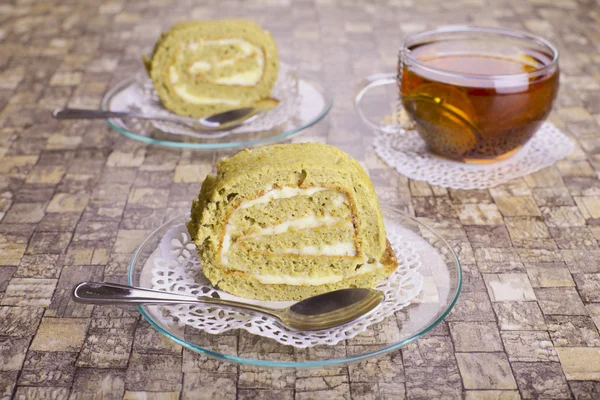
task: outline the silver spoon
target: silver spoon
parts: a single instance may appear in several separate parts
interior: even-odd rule
[[[52,114],[55,119],[96,119],[119,118],[132,118],[154,120],[167,121],[185,125],[199,131],[216,132],[225,129],[230,129],[251,122],[261,111],[259,108],[247,107],[215,114],[210,116],[198,119],[171,115],[151,115],[136,111],[109,111],[82,109],[66,108],[59,108],[54,110]]]
[[[354,320],[376,308],[384,300],[384,293],[376,289],[358,288],[342,289],[307,298],[286,308],[276,309],[240,302],[209,297],[195,297],[168,292],[147,289],[124,285],[109,283],[82,282],[73,288],[73,299],[77,302],[91,304],[143,304],[147,305],[168,304],[212,304],[256,312],[272,316],[291,329],[302,331],[312,331],[332,328]]]

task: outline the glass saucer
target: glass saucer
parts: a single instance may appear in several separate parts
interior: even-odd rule
[[[218,149],[242,147],[252,147],[281,141],[297,135],[302,131],[320,121],[331,109],[333,102],[333,98],[330,92],[320,84],[316,78],[308,76],[297,77],[295,71],[289,70],[282,79],[289,85],[292,80],[296,106],[294,114],[280,123],[267,129],[236,129],[246,131],[242,132],[217,133],[208,137],[200,132],[174,133],[167,128],[165,123],[159,123],[155,121],[131,119],[107,119],[108,125],[120,133],[132,139],[151,144],[180,148],[213,150]],[[136,107],[136,91],[145,90],[146,81],[151,82],[142,73],[121,82],[107,92],[102,101],[101,110],[121,111]],[[161,112],[173,115],[160,104]],[[257,119],[262,118],[263,114],[259,114]],[[247,126],[256,125],[254,121]],[[284,90],[293,90],[286,86]],[[139,81],[145,78],[144,83]]]
[[[301,349],[283,345],[271,339],[254,335],[242,330],[232,330],[216,335],[210,334],[189,326],[180,326],[164,315],[161,306],[137,306],[140,312],[154,328],[173,341],[193,351],[221,360],[263,367],[294,368],[325,367],[363,360],[397,350],[431,330],[444,319],[456,302],[462,285],[462,275],[460,263],[455,253],[446,240],[431,228],[394,207],[381,204],[386,228],[391,231],[400,232],[405,241],[409,241],[423,264],[419,270],[424,278],[423,290],[411,304],[351,339],[347,339],[333,346],[323,345]],[[185,221],[185,214],[166,223],[151,233],[137,249],[129,266],[128,281],[130,285],[150,288],[149,275],[151,267],[147,261],[156,250],[161,239],[172,227]]]

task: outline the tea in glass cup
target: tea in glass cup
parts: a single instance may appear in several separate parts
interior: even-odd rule
[[[400,50],[397,79],[401,103],[421,136],[431,150],[440,156],[464,162],[492,162],[508,157],[527,143],[542,124],[550,112],[559,87],[558,53],[555,48],[543,39],[527,34],[492,28],[454,27],[409,36]]]

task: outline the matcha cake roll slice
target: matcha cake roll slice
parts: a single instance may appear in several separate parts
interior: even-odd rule
[[[193,202],[188,230],[196,245],[204,273],[213,285],[232,294],[248,298],[266,300],[298,300],[321,293],[346,287],[372,287],[396,270],[397,262],[388,242],[378,201],[369,178],[358,162],[337,148],[319,143],[304,143],[267,146],[251,150],[245,150],[217,164],[217,175],[209,175],[203,183],[198,199]]]
[[[256,105],[260,107],[273,102],[269,97],[278,75],[279,63],[276,45],[270,33],[264,30],[253,21],[241,19],[227,19],[210,21],[193,21],[176,24],[170,31],[163,33],[156,45],[151,59],[145,59],[146,67],[154,84],[155,89],[164,106],[176,114],[199,118],[233,109]]]

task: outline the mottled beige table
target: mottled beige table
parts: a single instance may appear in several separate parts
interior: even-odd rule
[[[8,0],[0,6],[0,398],[216,399],[223,398],[277,399],[340,398],[366,399],[427,398],[600,398],[600,180],[600,4],[595,0],[462,0],[316,1],[176,2],[170,0],[37,2]],[[123,281],[132,251],[147,233],[170,217],[187,210],[205,175],[226,152],[203,153],[146,146],[122,137],[103,122],[56,122],[49,112],[59,106],[97,107],[110,86],[140,69],[140,54],[150,49],[161,30],[185,18],[210,18],[222,16],[252,17],[272,31],[278,43],[282,59],[320,77],[335,93],[336,103],[329,116],[298,139],[326,141],[351,153],[367,167],[377,188],[400,207],[439,228],[457,250],[464,265],[465,285],[459,302],[444,323],[428,335],[397,352],[359,364],[328,370],[263,370],[208,360],[162,338],[134,309],[104,308],[74,304],[68,295],[73,283],[83,280]],[[490,190],[464,191],[448,190],[409,180],[388,168],[372,153],[370,132],[361,125],[351,106],[354,85],[365,75],[395,69],[396,49],[407,34],[452,22],[530,30],[551,40],[561,49],[562,87],[551,120],[578,142],[570,157],[545,170]]]

